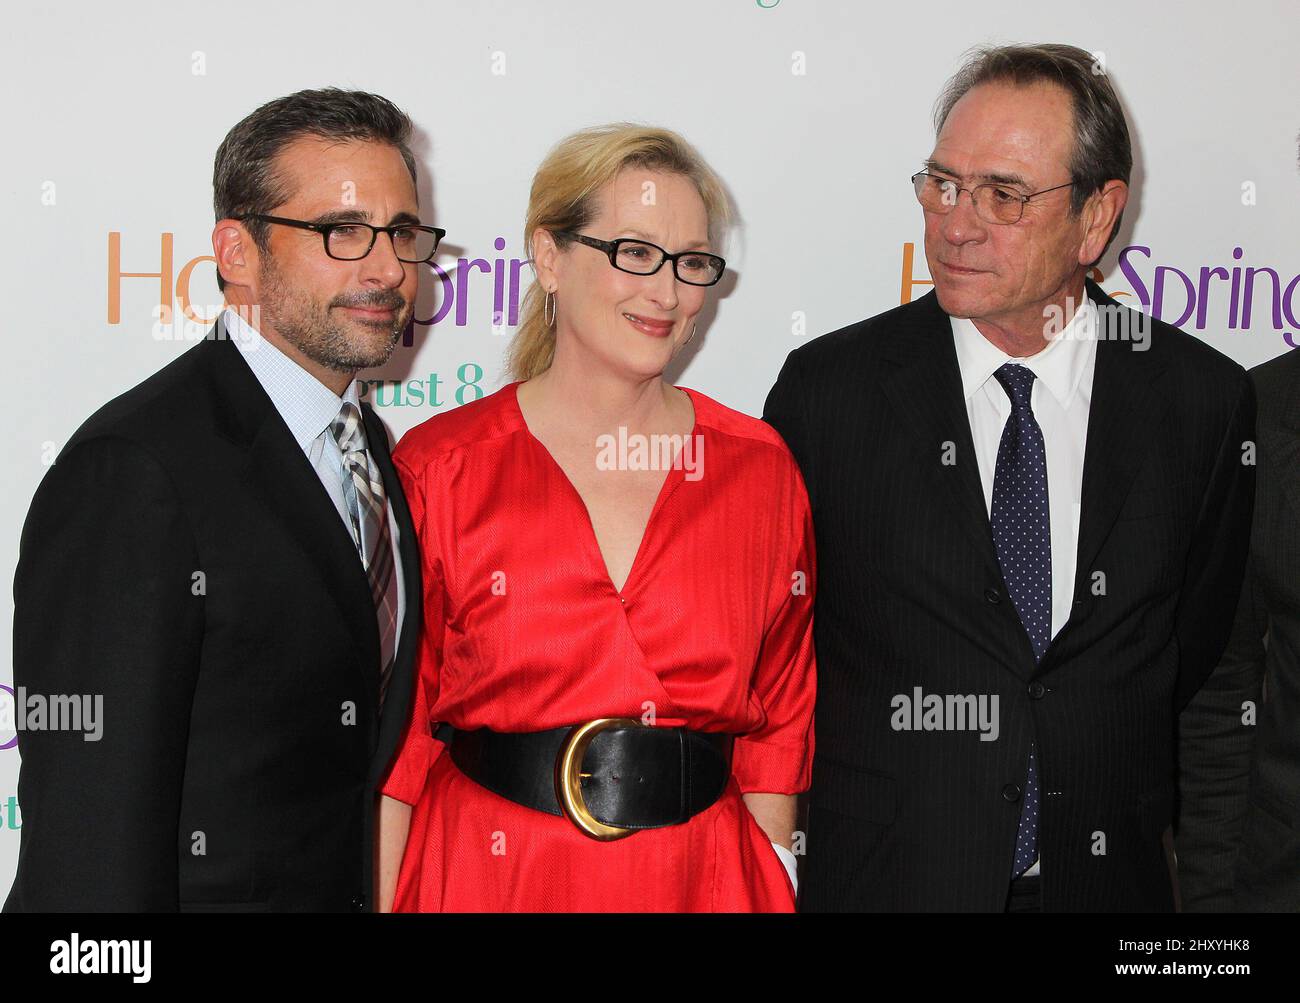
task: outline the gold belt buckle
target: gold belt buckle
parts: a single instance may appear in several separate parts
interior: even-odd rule
[[[607,824],[596,819],[587,808],[581,789],[581,779],[592,775],[581,771],[585,752],[597,734],[610,728],[625,725],[644,727],[639,720],[628,718],[601,718],[577,726],[564,742],[557,757],[555,785],[558,800],[564,815],[585,835],[600,841],[611,841],[627,837],[637,830]]]

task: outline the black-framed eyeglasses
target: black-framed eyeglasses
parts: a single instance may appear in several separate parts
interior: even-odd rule
[[[1027,194],[1023,194],[1004,185],[982,184],[970,189],[960,187],[956,181],[920,171],[911,177],[918,201],[927,212],[948,213],[955,207],[962,190],[969,193],[977,215],[988,224],[1002,225],[1016,223],[1022,218],[1025,204],[1037,196],[1065,188],[1074,187],[1075,181]]]
[[[711,286],[719,281],[725,269],[726,260],[717,255],[698,251],[684,251],[673,254],[654,244],[640,239],[624,238],[607,241],[570,231],[552,231],[555,236],[567,238],[604,252],[614,268],[634,274],[651,275],[659,271],[665,262],[672,262],[675,277],[684,283],[699,286]]]
[[[336,260],[358,260],[366,257],[370,252],[379,233],[389,233],[397,259],[410,263],[422,263],[431,260],[447,231],[437,227],[413,224],[398,224],[380,227],[357,221],[318,223],[258,213],[252,213],[231,218],[240,220],[253,219],[314,231],[321,234],[326,254]]]

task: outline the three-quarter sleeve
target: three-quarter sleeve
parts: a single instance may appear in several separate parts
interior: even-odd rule
[[[795,794],[807,790],[811,783],[811,767],[814,750],[815,658],[813,635],[813,609],[816,575],[814,538],[810,507],[803,482],[792,459],[789,463],[790,479],[784,507],[788,527],[784,535],[792,544],[780,560],[774,562],[770,606],[775,612],[769,618],[751,684],[765,711],[766,720],[760,728],[736,738],[733,754],[733,772],[743,793],[756,792]]]
[[[423,473],[411,470],[395,455],[394,465],[402,485],[416,531],[422,571],[422,631],[418,644],[416,663],[416,677],[410,715],[396,756],[381,790],[384,795],[411,805],[418,801],[424,789],[429,769],[444,747],[431,733],[436,723],[429,714],[437,701],[444,640],[444,580],[442,562],[437,552],[437,535],[429,530],[426,521],[426,500]]]

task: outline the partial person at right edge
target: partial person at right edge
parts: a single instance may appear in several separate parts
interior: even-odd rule
[[[1300,912],[1300,352],[1291,351],[1250,371],[1259,403],[1256,449],[1257,490],[1247,572],[1229,645],[1213,675],[1182,715],[1180,743],[1181,820],[1176,843],[1185,911]]]

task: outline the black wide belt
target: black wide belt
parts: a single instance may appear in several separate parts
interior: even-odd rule
[[[453,762],[466,776],[498,795],[525,806],[570,819],[583,833],[599,840],[620,839],[638,830],[681,824],[714,804],[725,790],[730,776],[733,735],[674,727],[649,727],[632,718],[609,718],[537,732],[507,733],[487,729],[463,730],[442,723],[433,734],[446,745]]]

